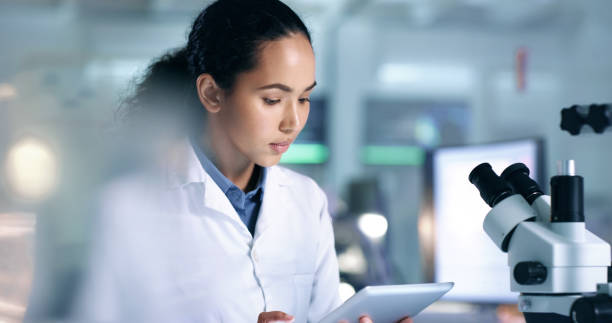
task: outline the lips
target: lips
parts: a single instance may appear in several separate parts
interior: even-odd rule
[[[270,146],[272,149],[274,151],[280,154],[284,153],[289,149],[291,142],[292,141],[282,141],[284,142],[275,143],[271,143]]]

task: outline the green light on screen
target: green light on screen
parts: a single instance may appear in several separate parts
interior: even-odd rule
[[[423,164],[425,159],[425,151],[421,147],[415,146],[365,146],[362,151],[362,163],[369,165],[391,165],[414,166],[419,166]]]

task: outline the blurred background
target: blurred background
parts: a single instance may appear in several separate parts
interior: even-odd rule
[[[542,187],[548,190],[548,178],[556,173],[556,160],[575,159],[578,173],[584,176],[587,227],[607,241],[612,242],[612,171],[612,133],[574,136],[560,130],[560,110],[571,105],[612,102],[612,37],[612,2],[605,0],[514,0],[292,0],[286,2],[299,13],[311,29],[317,61],[317,89],[313,94],[310,119],[305,129],[281,163],[314,178],[327,192],[334,222],[344,298],[365,285],[411,283],[452,280],[458,283],[452,293],[417,317],[415,322],[445,322],[451,317],[457,322],[523,322],[516,309],[516,295],[510,292],[505,257],[484,234],[481,227],[487,208],[467,179],[471,167],[488,160],[498,172],[516,160],[526,163]],[[0,311],[0,323],[21,322],[31,289],[35,260],[44,259],[50,269],[37,275],[50,276],[53,286],[47,286],[49,306],[60,316],[82,265],[87,224],[86,201],[69,196],[86,196],[84,188],[104,177],[105,160],[96,149],[98,136],[112,123],[119,100],[129,94],[131,81],[155,58],[172,48],[184,45],[191,22],[208,1],[197,0],[0,0]]]

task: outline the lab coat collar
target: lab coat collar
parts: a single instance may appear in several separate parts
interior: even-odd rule
[[[180,139],[169,151],[166,161],[166,172],[167,174],[166,178],[167,188],[177,188],[192,183],[205,183],[208,176],[203,169],[188,138]]]
[[[167,166],[167,179],[166,181],[168,188],[175,188],[192,183],[207,183],[207,178],[211,180],[210,176],[204,170],[188,138],[184,138],[177,143],[170,151],[168,155]],[[266,178],[264,184],[264,192],[270,187],[274,185],[283,186],[288,186],[289,184],[285,171],[275,165],[267,168]]]
[[[189,140],[185,139],[175,145],[169,155],[167,175],[168,188],[179,188],[199,183],[201,187],[197,196],[189,196],[191,204],[214,210],[227,215],[234,219],[236,223],[244,227],[246,233],[251,236],[228,199],[210,176],[204,170]],[[267,177],[264,186],[264,197],[258,218],[254,236],[255,240],[274,223],[273,218],[281,213],[279,208],[286,204],[287,196],[287,189],[291,184],[285,170],[277,166],[268,167]]]

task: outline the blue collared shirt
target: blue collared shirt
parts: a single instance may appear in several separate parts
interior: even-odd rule
[[[267,172],[267,168],[255,164],[254,172],[254,176],[258,176],[257,185],[254,189],[246,193],[239,188],[220,172],[210,159],[208,159],[198,144],[192,140],[191,142],[195,152],[202,166],[227,197],[242,221],[253,236],[260,208],[263,200],[264,188]]]

